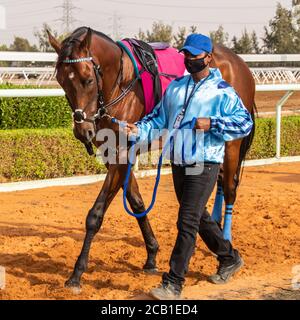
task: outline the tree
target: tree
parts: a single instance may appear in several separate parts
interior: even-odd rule
[[[265,27],[265,35],[263,39],[264,45],[264,53],[281,54],[287,54],[298,53],[299,49],[297,46],[298,41],[297,40],[299,37],[295,29],[293,21],[292,11],[285,8],[280,4],[278,3],[275,17],[269,21],[269,28]]]
[[[0,67],[5,67],[9,66],[9,62],[5,61],[0,61]],[[8,45],[3,44],[5,45],[0,45],[0,51],[7,51],[10,49],[6,46]]]
[[[252,47],[252,52],[250,53],[254,53],[257,54],[261,53],[261,51],[258,41],[257,35],[255,31],[253,31],[251,35]]]
[[[232,40],[233,44],[232,50],[236,53],[241,54],[249,54],[253,53],[254,49],[253,48],[253,42],[252,38],[249,34],[246,29],[245,29],[242,34],[241,38],[239,40],[235,35]]]
[[[216,31],[212,31],[208,34],[210,34],[210,38],[212,39],[213,43],[222,44],[220,45],[228,46],[229,33],[228,35],[228,33],[224,31],[224,29],[222,25],[220,25]]]
[[[151,31],[147,30],[145,34],[140,28],[137,38],[144,41],[149,42],[164,42],[171,43],[173,37],[172,32],[172,26],[162,23],[164,22],[158,21],[160,22],[154,22],[152,26],[152,30]]]
[[[193,25],[192,25],[189,30],[191,34],[192,33],[196,33],[197,31],[197,26]]]
[[[7,51],[10,49],[6,46],[8,45],[3,44],[5,45],[0,45],[0,51]]]
[[[41,30],[37,30],[34,32],[34,36],[37,38],[39,45],[39,50],[45,52],[53,52],[54,50],[50,44],[48,38],[47,30],[49,30],[51,33],[55,38],[59,38],[58,36],[58,32],[54,30],[52,30],[50,26],[46,23],[44,23]]]
[[[178,32],[173,38],[174,38],[173,45],[175,48],[180,49],[183,45],[188,34],[195,33],[197,31],[197,27],[193,25],[189,27],[188,33],[187,35],[187,32],[186,27],[179,27]]]
[[[174,36],[174,47],[178,49],[180,49],[183,45],[186,38],[186,28],[184,27],[179,27],[178,33],[175,35]]]
[[[37,51],[37,47],[35,45],[31,46],[28,40],[24,38],[15,36],[14,39],[14,41],[10,46],[9,50],[12,51],[23,51],[28,52],[33,51]]]
[[[292,23],[296,33],[295,45],[297,53],[298,52],[300,52],[300,0],[293,0],[292,7]]]

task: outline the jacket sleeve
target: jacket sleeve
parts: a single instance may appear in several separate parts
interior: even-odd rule
[[[167,91],[160,102],[156,105],[151,113],[147,115],[139,121],[135,123],[138,128],[138,132],[136,137],[136,141],[140,143],[141,142],[149,142],[159,137],[161,133],[161,130],[167,127],[168,119]]]
[[[250,134],[253,124],[252,117],[244,105],[240,98],[235,92],[233,93],[230,92],[225,94],[221,102],[221,109],[220,116],[210,116],[211,123],[211,127],[210,131],[214,134],[224,139],[224,141],[230,141],[242,138]]]

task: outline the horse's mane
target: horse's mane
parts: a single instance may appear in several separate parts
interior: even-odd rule
[[[81,42],[80,37],[84,34],[88,32],[89,28],[84,26],[85,27],[80,27],[73,31],[71,35],[66,38],[62,41],[62,47],[58,58],[57,65],[57,66],[63,62],[67,57],[71,57],[75,43],[79,43]],[[92,29],[92,33],[96,34],[101,37],[104,38],[109,41],[115,43],[110,37],[103,33]]]

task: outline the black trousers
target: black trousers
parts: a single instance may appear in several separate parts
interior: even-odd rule
[[[215,163],[204,163],[204,168],[201,174],[194,171],[196,167],[190,166],[185,167],[172,164],[172,169],[173,179],[176,195],[180,205],[177,224],[178,233],[176,241],[170,260],[170,272],[163,274],[163,281],[168,281],[181,287],[184,282],[185,275],[188,271],[189,262],[194,250],[196,239],[198,233],[210,250],[218,256],[218,260],[229,264],[235,260],[235,251],[229,241],[224,239],[222,232],[216,222],[212,220],[211,216],[206,209],[207,202],[212,192],[218,176],[220,165]],[[192,170],[193,174],[188,174],[187,170]]]

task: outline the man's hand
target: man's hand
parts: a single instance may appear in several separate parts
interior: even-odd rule
[[[124,129],[125,133],[130,136],[131,135],[136,135],[138,132],[138,127],[136,125],[129,123],[128,122],[126,127],[124,127]]]
[[[209,131],[211,123],[210,122],[210,118],[197,118],[197,120],[195,124],[195,129],[200,129],[205,131],[203,132]]]

